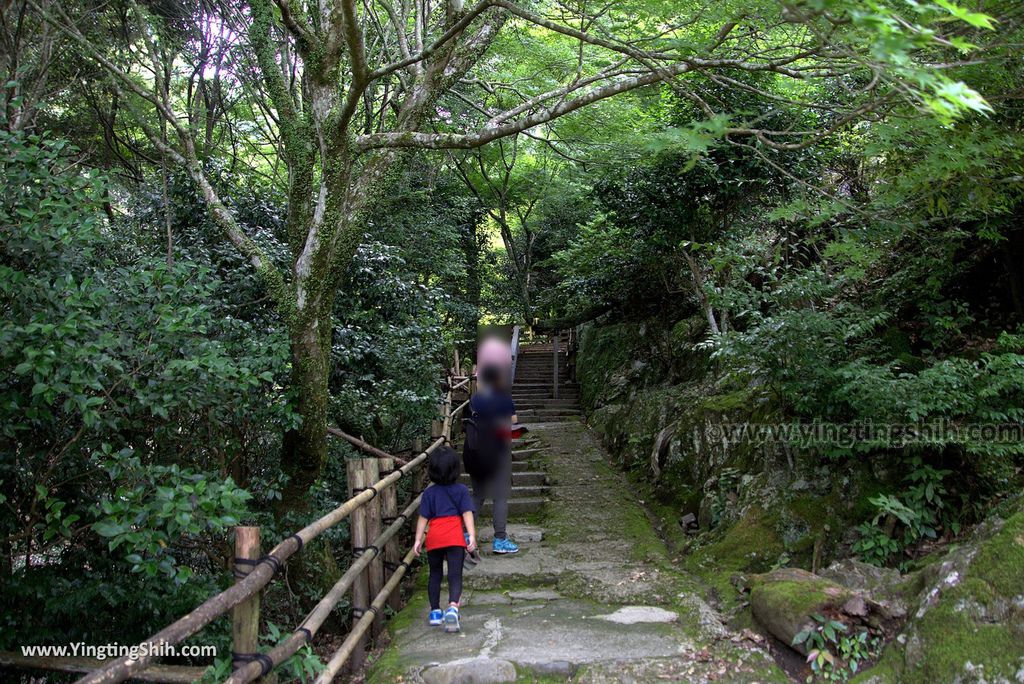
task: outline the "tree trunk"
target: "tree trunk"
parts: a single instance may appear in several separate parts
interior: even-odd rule
[[[720,334],[720,330],[715,318],[714,312],[703,286],[703,280],[699,266],[691,254],[684,249],[683,255],[686,260],[691,273],[691,278],[695,293],[708,321],[711,332],[716,335]]]
[[[467,303],[471,306],[474,313],[472,319],[466,321],[465,339],[473,341],[472,345],[466,348],[470,351],[469,355],[475,362],[475,341],[479,323],[481,299],[480,245],[477,230],[477,225],[482,217],[482,212],[474,212],[472,217],[462,232],[461,240],[463,254],[466,266],[466,275],[465,296]]]
[[[296,411],[301,418],[301,423],[297,428],[286,432],[283,439],[282,470],[289,478],[278,507],[278,513],[308,510],[310,505],[308,491],[320,475],[326,460],[329,392],[328,383],[330,368],[331,318],[329,313],[322,312],[316,316],[305,317],[294,325],[291,336],[292,366],[292,385],[296,398]]]
[[[1001,247],[999,254],[1007,275],[1008,282],[1010,286],[1011,301],[1018,318],[1024,318],[1024,287],[1022,287],[1021,282],[1017,268],[1019,261],[1015,259],[1011,249],[1004,243]]]
[[[524,276],[519,278],[520,292],[520,297],[523,310],[524,319],[524,323],[528,325],[532,324],[533,314],[532,306],[530,301],[529,284],[525,278],[529,276]]]

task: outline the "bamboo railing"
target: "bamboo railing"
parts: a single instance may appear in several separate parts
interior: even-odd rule
[[[344,503],[278,543],[269,553],[249,561],[248,572],[236,574],[237,582],[139,644],[145,653],[160,652],[193,636],[216,619],[235,609],[233,629],[237,647],[241,633],[249,644],[259,621],[258,597],[284,565],[307,544],[347,518],[352,518],[353,540],[361,535],[366,542],[355,560],[294,631],[267,653],[251,653],[252,658],[238,665],[226,682],[236,684],[251,682],[270,673],[312,639],[345,595],[367,581],[375,565],[381,564],[386,551],[397,556],[397,535],[418,509],[420,498],[418,492],[402,511],[392,518],[384,511],[386,528],[381,531],[381,502],[384,498],[397,512],[396,484],[403,478],[420,471],[431,453],[452,439],[458,415],[467,407],[468,399],[452,409],[453,394],[460,389],[469,390],[471,377],[450,377],[447,392],[440,409],[440,419],[432,424],[431,444],[406,462],[333,427],[329,432],[377,458],[359,460],[373,463],[373,467],[360,472],[376,472],[381,464],[386,464],[387,474],[372,481],[348,485],[356,490]],[[55,659],[17,657],[10,665],[76,671],[90,670],[77,684],[108,684],[132,678],[156,681],[190,681],[189,674],[201,675],[202,669],[157,665],[153,655],[141,655],[133,660],[127,656],[106,662],[42,662]],[[394,593],[415,557],[411,550],[405,553],[385,583],[381,572],[378,586],[369,585],[374,591],[353,625],[345,640],[331,657],[317,684],[329,683],[353,657],[361,652],[367,633],[381,623],[382,608],[398,594]],[[376,532],[367,540],[366,520],[376,521]],[[248,548],[258,549],[258,529],[254,547],[250,541]]]

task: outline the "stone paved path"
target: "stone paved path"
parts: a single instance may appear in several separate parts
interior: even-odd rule
[[[523,549],[515,556],[495,557],[484,543],[483,563],[466,573],[461,634],[450,635],[426,624],[425,572],[420,572],[415,596],[391,623],[392,642],[369,670],[370,682],[476,683],[527,681],[621,682],[788,682],[765,651],[727,632],[716,613],[700,597],[695,584],[670,566],[666,552],[622,474],[612,469],[590,431],[576,420],[538,425],[532,433],[547,447],[538,465],[548,470],[550,486],[546,507],[531,520],[509,527]],[[490,538],[486,520],[480,537]]]

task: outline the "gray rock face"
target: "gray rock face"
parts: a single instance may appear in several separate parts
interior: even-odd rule
[[[992,517],[977,529],[971,540],[952,549],[941,559],[920,571],[924,586],[916,598],[904,631],[886,649],[882,662],[899,675],[901,681],[926,683],[938,681],[1006,683],[1024,681],[1024,503],[1020,500],[1007,518]]]
[[[865,591],[875,593],[881,591],[888,593],[900,580],[900,574],[898,570],[891,568],[884,568],[871,565],[855,559],[845,559],[835,562],[818,574],[823,577],[855,591]]]
[[[515,666],[507,660],[488,658],[479,658],[466,661],[449,663],[429,667],[419,675],[426,684],[496,684],[516,681],[517,675]]]
[[[540,676],[561,677],[569,677],[576,671],[577,667],[568,661],[560,660],[556,660],[540,664],[535,664],[532,668],[533,673]]]

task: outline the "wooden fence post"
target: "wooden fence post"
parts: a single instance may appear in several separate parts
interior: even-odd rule
[[[258,651],[259,620],[260,608],[260,591],[235,606],[232,610],[232,634],[233,640],[232,669],[237,669],[250,661]],[[254,568],[260,556],[260,528],[252,526],[237,526],[235,530],[235,546],[234,575],[236,584],[246,577]]]
[[[426,488],[427,483],[426,476],[427,468],[424,466],[416,469],[413,478],[413,489],[412,496],[415,497]],[[414,456],[418,455],[423,452],[422,438],[415,438],[412,445]]]
[[[353,557],[357,557],[364,551],[367,544],[366,506],[361,506],[353,511],[350,517],[350,533]],[[352,583],[352,624],[355,625],[370,604],[368,573],[364,571]],[[349,498],[353,497],[367,486],[363,468],[362,459],[351,459],[346,462]],[[363,667],[366,657],[366,637],[360,639],[353,651],[349,665],[352,671],[357,671]]]
[[[441,403],[437,407],[435,418],[431,422],[431,442],[442,436],[443,428],[443,421],[442,417],[445,412],[445,404]]]
[[[367,543],[371,542],[379,536],[382,530],[381,498],[379,494],[365,505],[366,513],[366,531]],[[382,549],[379,549],[377,554],[371,562],[367,570],[369,593],[371,602],[383,588],[384,582],[384,575]],[[380,466],[378,458],[366,458],[362,459],[365,482],[369,485],[375,483],[380,480]],[[371,632],[375,638],[383,628],[383,615],[376,614]]]
[[[382,517],[382,526],[386,527],[391,525],[396,520],[398,513],[397,485],[383,489],[379,497]],[[382,551],[383,563],[385,580],[390,578],[401,561],[402,555],[396,535],[386,542]],[[378,462],[381,474],[390,473],[395,467],[394,458],[379,458]],[[387,606],[396,611],[400,608],[400,592],[394,591],[388,598]]]

